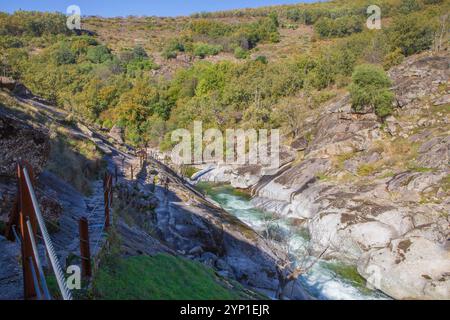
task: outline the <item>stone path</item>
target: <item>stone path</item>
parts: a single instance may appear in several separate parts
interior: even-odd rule
[[[23,299],[23,283],[22,270],[20,266],[20,247],[17,243],[11,242],[2,236],[0,236],[0,251],[1,255],[0,264],[0,300],[14,300]]]

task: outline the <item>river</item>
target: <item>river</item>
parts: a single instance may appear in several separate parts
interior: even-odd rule
[[[305,251],[308,244],[308,234],[307,230],[282,219],[277,219],[269,214],[257,209],[252,205],[250,196],[227,185],[219,185],[201,182],[196,187],[219,204],[226,210],[237,217],[260,234],[267,234],[269,231],[271,241],[281,241],[292,256],[293,262],[298,265],[305,266],[310,266],[314,260],[310,257],[306,259],[307,254]],[[356,300],[379,299],[388,299],[385,295],[378,291],[371,290],[366,287],[365,281],[357,272],[355,267],[343,264],[337,261],[331,261],[319,260],[310,270],[299,279],[304,287],[310,295],[317,299],[336,300]]]

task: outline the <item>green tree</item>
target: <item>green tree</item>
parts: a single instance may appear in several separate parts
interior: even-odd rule
[[[388,35],[390,43],[393,48],[401,48],[403,55],[408,56],[421,51],[429,49],[433,42],[433,37],[434,31],[431,25],[426,21],[422,15],[412,14],[396,18],[392,25],[388,30]]]
[[[356,67],[352,77],[352,82],[349,89],[353,108],[355,112],[360,112],[368,110],[374,112],[381,118],[388,116],[393,112],[392,103],[394,96],[390,89],[391,85],[391,81],[383,69],[379,66],[368,64],[364,64]]]

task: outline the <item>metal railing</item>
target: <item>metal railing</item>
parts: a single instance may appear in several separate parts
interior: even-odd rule
[[[66,283],[65,276],[45,223],[55,224],[51,221],[45,220],[39,206],[34,187],[34,175],[32,167],[25,161],[19,161],[17,165],[18,191],[7,226],[5,235],[9,240],[18,242],[21,248],[24,294],[25,300],[48,300],[52,299],[47,283],[37,244],[38,239],[42,241],[54,275],[56,279],[61,298],[65,300],[72,300],[72,294]],[[104,216],[101,230],[97,231],[100,235],[94,246],[94,251],[90,249],[88,220],[98,206],[98,204],[87,217],[81,217],[79,221],[80,253],[81,265],[82,276],[90,278],[92,275],[91,252],[96,252],[100,247],[103,233],[109,229],[111,221],[110,213],[113,200],[113,175],[107,172],[103,178],[104,196]],[[60,232],[69,233],[75,236],[77,231],[65,228]],[[117,168],[115,174],[117,181]]]
[[[10,239],[16,239],[21,245],[23,275],[24,281],[24,298],[28,300],[39,299],[43,299],[47,300],[51,299],[42,265],[40,259],[36,241],[38,230],[42,236],[45,248],[45,251],[49,258],[61,295],[64,300],[72,300],[72,295],[66,284],[64,275],[50,237],[36,197],[33,185],[34,179],[33,171],[30,165],[25,162],[21,162],[17,164],[18,186],[18,195],[8,224],[6,236]]]

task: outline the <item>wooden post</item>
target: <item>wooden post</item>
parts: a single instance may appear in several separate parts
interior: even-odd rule
[[[131,164],[131,180],[133,180],[133,175],[134,177],[133,171],[133,167]]]
[[[86,217],[82,217],[79,221],[80,248],[80,253],[82,261],[81,260],[82,277],[92,277],[91,261],[90,246],[89,240],[88,221]]]
[[[105,192],[106,189],[107,175],[107,174],[106,172],[103,176],[103,188]]]
[[[109,178],[109,182],[108,186],[109,192],[109,204],[112,205],[113,201],[113,177],[110,173]]]
[[[107,188],[104,193],[104,197],[105,215],[105,229],[109,228],[110,224],[110,218],[109,197],[109,191]]]

